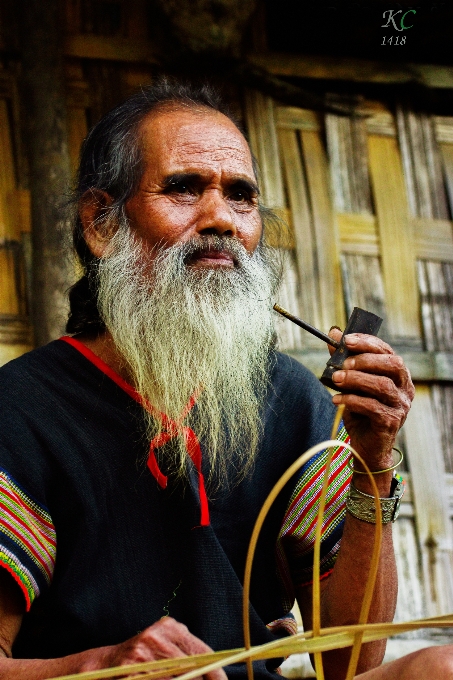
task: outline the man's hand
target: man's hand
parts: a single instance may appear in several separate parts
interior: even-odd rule
[[[8,572],[0,567],[0,680],[42,680],[75,673],[162,659],[173,658],[212,652],[211,648],[189,632],[186,626],[168,617],[163,618],[132,638],[120,644],[91,649],[64,657],[52,659],[22,659],[10,658],[12,646],[21,624],[24,610],[24,600],[19,588]],[[227,680],[224,670],[220,669],[205,675],[206,680]]]
[[[195,654],[200,654],[212,652],[211,648],[202,641],[190,633],[186,626],[169,617],[164,617],[131,639],[117,645],[90,650],[86,653],[87,657],[80,670],[86,671],[118,666],[123,666],[143,662],[163,659],[183,657]],[[205,675],[207,680],[226,680],[226,676],[222,668]]]
[[[401,357],[397,356],[391,347],[382,340],[374,336],[362,334],[349,334],[345,339],[347,347],[357,354],[346,359],[343,370],[337,371],[333,374],[333,380],[339,390],[347,392],[333,398],[334,404],[345,404],[344,422],[351,439],[351,444],[365,460],[372,470],[384,469],[392,464],[392,450],[397,432],[404,423],[415,393],[414,387],[408,370]],[[341,340],[341,332],[333,328],[330,332],[331,337],[337,340]]]
[[[351,439],[351,443],[373,472],[392,466],[392,450],[397,432],[405,421],[415,391],[408,371],[401,357],[397,356],[389,345],[377,337],[363,334],[351,334],[345,337],[347,347],[355,353],[344,361],[344,369],[333,373],[333,380],[341,393],[333,398],[334,403],[345,405],[344,422]],[[338,557],[332,573],[323,583],[321,598],[321,618],[323,627],[347,625],[358,622],[375,538],[375,526],[347,512]],[[397,581],[392,539],[392,524],[383,527],[380,560],[368,621],[372,623],[393,620],[397,593]],[[350,655],[349,648],[323,653],[323,660],[326,680],[338,680],[345,677]],[[385,652],[385,642],[377,641],[363,646],[356,673],[362,673],[380,665]],[[374,475],[380,497],[388,497],[391,491],[392,471]],[[356,472],[353,477],[354,487],[370,495],[372,490],[367,476]],[[303,603],[309,593],[306,587],[297,593],[305,625],[311,623],[311,611]],[[332,329],[329,335],[336,340],[341,340],[341,331]]]

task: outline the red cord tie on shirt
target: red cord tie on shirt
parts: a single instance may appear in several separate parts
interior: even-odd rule
[[[150,445],[147,466],[161,487],[166,488],[168,480],[167,476],[160,471],[155,454],[155,450],[166,443],[179,434],[183,436],[186,450],[195,466],[198,474],[198,482],[201,511],[200,526],[208,526],[210,523],[208,501],[204,482],[204,478],[201,467],[202,461],[202,454],[200,444],[197,436],[193,430],[189,427],[182,425],[182,422],[196,402],[199,392],[196,392],[191,398],[176,422],[164,414],[155,411],[153,407],[142,399],[140,403],[148,410],[161,419],[162,424],[165,430],[152,439]]]
[[[198,476],[198,486],[201,511],[200,526],[208,526],[210,522],[208,502],[201,466],[202,462],[202,454],[198,437],[190,427],[182,425],[184,419],[196,403],[200,390],[194,393],[176,421],[172,420],[165,414],[158,411],[131,386],[103,361],[81,342],[73,337],[66,336],[59,338],[75,348],[92,363],[112,380],[132,398],[161,421],[164,430],[153,438],[150,444],[147,464],[148,468],[160,486],[165,490],[169,478],[161,472],[156,459],[156,449],[164,445],[178,435],[182,435],[186,450],[195,466]]]

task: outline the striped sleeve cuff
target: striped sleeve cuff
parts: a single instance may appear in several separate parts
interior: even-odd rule
[[[50,584],[54,568],[56,552],[56,538],[55,529],[50,515],[47,510],[28,495],[12,478],[6,471],[0,469],[0,566],[7,569],[21,588],[26,602],[26,610],[29,610],[34,599]]]
[[[327,450],[319,453],[304,465],[287,508],[277,542],[277,559],[278,571],[284,590],[288,595],[288,602],[294,599],[294,586],[302,586],[312,582],[313,574],[313,555],[317,515],[325,470]],[[330,573],[334,565],[339,548],[346,512],[345,501],[352,473],[347,463],[350,454],[347,450],[338,448],[334,449],[329,478],[321,536],[321,557],[320,574],[323,578]],[[336,439],[343,442],[349,442],[349,436],[341,422]]]

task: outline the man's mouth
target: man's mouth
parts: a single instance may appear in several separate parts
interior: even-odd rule
[[[233,255],[225,250],[220,250],[207,248],[207,249],[200,250],[192,254],[188,260],[188,265],[194,267],[209,267],[213,268],[220,267],[225,267],[234,268],[236,264],[236,261]]]

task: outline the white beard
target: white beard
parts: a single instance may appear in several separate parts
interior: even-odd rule
[[[195,238],[188,242],[149,252],[131,232],[124,218],[111,242],[108,254],[100,262],[98,270],[98,308],[103,320],[127,366],[136,390],[157,409],[176,421],[195,390],[201,389],[197,404],[183,422],[194,430],[202,444],[203,456],[209,460],[209,480],[211,490],[220,484],[243,478],[253,465],[262,432],[261,413],[269,383],[271,349],[275,336],[272,307],[279,280],[279,270],[273,250],[260,245],[251,256],[237,238],[209,236]],[[227,250],[238,264],[233,268],[196,268],[186,265],[188,257],[208,244],[212,249]],[[183,477],[186,473],[187,454],[180,436],[178,446],[169,448],[175,455],[164,463]],[[146,414],[147,437],[155,436],[163,428],[157,419]]]

